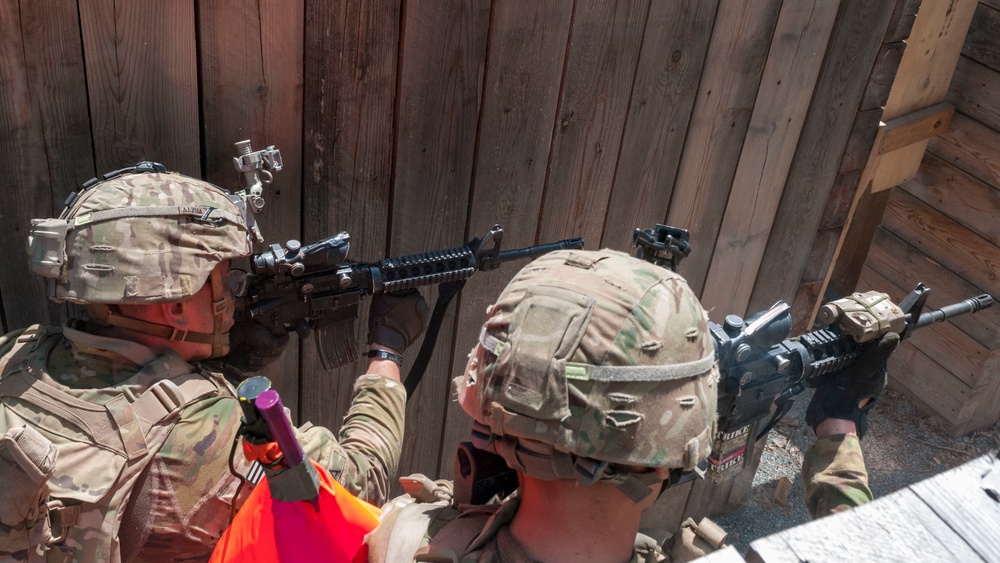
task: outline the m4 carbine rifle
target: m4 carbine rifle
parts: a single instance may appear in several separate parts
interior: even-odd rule
[[[451,299],[477,271],[494,270],[504,263],[525,258],[533,259],[554,250],[583,248],[583,238],[570,239],[513,250],[500,251],[503,229],[496,224],[484,237],[473,239],[463,246],[385,259],[371,263],[346,261],[351,239],[345,231],[305,247],[293,239],[284,245],[274,244],[268,250],[253,256],[245,296],[238,305],[237,320],[251,318],[261,323],[274,333],[296,330],[303,338],[315,329],[318,354],[325,368],[339,367],[358,360],[354,323],[361,300],[372,294],[398,292],[422,286],[438,285],[439,292],[423,343],[414,365],[404,383],[411,397],[430,358],[444,314]]]
[[[727,314],[722,325],[709,321],[719,364],[718,426],[707,468],[710,479],[721,481],[738,474],[752,459],[756,443],[790,410],[794,397],[809,387],[815,387],[823,376],[851,366],[865,348],[891,330],[905,340],[916,329],[960,315],[979,311],[992,305],[992,296],[985,294],[926,313],[924,307],[930,290],[921,283],[897,305],[886,294],[874,291],[859,293],[824,304],[819,313],[819,321],[825,326],[793,338],[789,337],[792,324],[789,306],[781,300],[768,309],[745,318]],[[677,264],[691,252],[686,230],[658,224],[655,229],[636,230],[633,239],[638,257],[676,271]]]

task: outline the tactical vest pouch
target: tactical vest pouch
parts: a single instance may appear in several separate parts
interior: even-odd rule
[[[65,243],[68,230],[68,222],[62,219],[32,219],[28,240],[29,266],[33,272],[46,278],[58,278],[64,261],[65,253]]]
[[[54,469],[58,452],[52,443],[31,427],[23,426],[9,429],[0,440],[0,499],[4,499],[0,506],[0,554],[20,552],[29,554],[30,560],[41,557],[53,539],[47,503],[49,492],[47,481]]]

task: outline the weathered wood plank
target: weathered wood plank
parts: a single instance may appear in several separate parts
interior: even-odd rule
[[[0,224],[0,245],[9,251],[4,254],[5,267],[0,272],[0,294],[3,298],[2,325],[4,332],[38,322],[59,321],[58,309],[48,302],[42,280],[29,271],[25,250],[31,219],[57,216],[66,197],[94,174],[86,100],[86,82],[83,67],[76,6],[48,3],[0,2],[0,113],[0,190],[5,199]]]
[[[830,199],[837,197],[846,202],[840,216],[845,216],[853,196],[853,188],[846,198],[833,189],[841,178],[837,171],[850,134],[860,98],[865,90],[868,79],[859,69],[871,68],[894,4],[875,0],[844,0],[833,31],[795,156],[791,163],[772,229],[769,235],[748,307],[751,311],[762,310],[778,300],[792,301],[804,273],[800,269],[811,253],[809,241],[813,239],[819,224],[833,215],[828,208]]]
[[[964,173],[938,157],[930,154],[925,156],[916,177],[899,187],[995,245],[1000,245],[1000,223],[997,219],[1000,215],[1000,190]]]
[[[198,77],[193,0],[155,3],[120,3],[113,0],[80,3],[79,9],[85,57],[96,167],[100,174],[145,160],[162,162],[168,169],[197,177],[202,174],[198,98]]]
[[[995,130],[1000,130],[1000,98],[994,94],[1000,90],[1000,73],[993,70],[966,57],[961,57],[956,65],[951,88],[948,93],[947,100],[954,105],[958,111],[978,121]]]
[[[943,520],[985,561],[1000,561],[1000,505],[995,496],[1000,488],[1000,462],[994,454],[976,459],[953,470],[933,478],[910,486],[910,490],[925,503]],[[994,496],[988,495],[987,490],[991,490]]]
[[[587,18],[574,18],[571,30],[563,81],[549,159],[547,178],[554,184],[545,190],[539,227],[539,241],[549,241],[579,236],[591,242],[591,248],[598,248],[605,225],[593,218],[605,216],[613,182],[628,108],[650,5],[649,0],[610,2],[603,0],[578,1],[575,10],[587,14]]]
[[[816,302],[810,319],[814,319],[822,302],[838,298],[853,292],[870,247],[872,238],[882,218],[891,190],[884,190],[873,195],[863,185],[857,188],[861,193],[857,195],[851,214],[851,218],[841,231],[840,240],[835,254],[831,261],[833,266],[827,270],[826,278],[821,291],[822,301]]]
[[[272,144],[281,151],[284,166],[264,192],[265,207],[256,217],[266,243],[283,243],[290,239],[302,240],[301,218],[302,184],[302,119],[304,8],[302,0],[283,2],[280,6],[248,0],[238,2],[198,4],[198,17],[203,98],[202,113],[205,136],[205,179],[233,191],[244,189],[243,176],[234,168],[233,158],[238,155],[234,143],[249,138],[255,151]],[[299,338],[294,332],[281,358],[263,370],[292,412],[293,419],[299,419],[298,396]],[[255,251],[265,250],[266,245],[261,244]]]
[[[975,392],[924,352],[912,346],[900,346],[893,354],[888,363],[891,388],[904,391],[919,398],[949,425],[954,427],[963,424],[971,417],[971,409],[966,408]]]
[[[625,127],[601,240],[587,239],[590,244],[631,252],[633,228],[650,228],[664,219],[671,196],[692,111],[715,17],[718,0],[674,0],[651,2]]]
[[[400,10],[399,0],[355,1],[339,3],[308,3],[305,7],[305,75],[325,78],[307,83],[304,91],[303,114],[308,117],[304,125],[303,166],[303,232],[305,240],[314,241],[345,230],[351,234],[351,260],[370,261],[385,257],[392,162],[394,99],[398,47]],[[313,344],[303,345],[300,390],[302,419],[338,429],[350,399],[355,376],[367,366],[365,360],[329,373],[323,370]],[[355,331],[363,348],[367,313],[367,301],[361,309]]]
[[[938,308],[983,293],[982,289],[970,283],[885,228],[879,228],[875,233],[866,265],[898,286],[911,291],[919,283],[924,282],[931,290],[927,301],[928,306]],[[975,314],[957,317],[949,321],[985,347],[992,350],[1000,348],[1000,310],[995,306]],[[857,290],[865,290],[859,284]]]
[[[941,135],[931,140],[928,147],[928,152],[947,161],[959,169],[992,186],[1000,188],[1000,157],[995,149],[1000,143],[1000,133],[957,112],[953,117],[952,126]]]
[[[903,190],[892,190],[883,220],[883,225],[948,268],[988,293],[1000,293],[1000,248],[960,225],[940,212],[931,208]]]
[[[948,128],[955,108],[947,103],[940,103],[887,121],[884,125],[885,130],[884,134],[880,136],[878,144],[873,148],[873,152],[878,155],[882,155],[926,139],[939,135]]]
[[[962,49],[962,54],[997,71],[1000,71],[1000,8],[987,6],[984,2],[977,6],[971,22],[967,37]]]
[[[679,269],[697,295],[701,293],[712,258],[712,249],[721,223],[752,112],[782,3],[775,0],[721,0],[694,106],[667,216],[667,224],[689,230],[694,252],[680,265]]]
[[[466,241],[466,226],[488,33],[490,4],[488,0],[469,2],[462,0],[408,2],[404,15],[399,82],[398,119],[389,254],[395,256],[459,246]],[[452,368],[456,306],[452,304],[441,328],[437,349],[432,356],[424,378],[408,404],[406,427],[411,438],[404,444],[399,473],[403,475],[418,472],[428,475],[440,475],[441,431],[451,395],[451,377],[458,368]],[[408,372],[417,353],[419,343],[415,343],[403,369]],[[424,295],[433,308],[436,292],[427,291]]]
[[[747,555],[747,561],[780,562],[805,562],[818,563],[840,561],[975,561],[980,559],[965,539],[950,527],[951,521],[941,518],[910,487],[896,492],[868,504],[792,528],[753,542]]]
[[[882,109],[888,99],[901,59],[906,47],[906,42],[901,40],[896,42],[885,44],[880,48],[859,107],[860,110]]]
[[[514,248],[534,244],[541,200],[572,15],[572,4],[557,3],[498,3],[493,6],[482,104],[469,217],[469,236],[483,236],[495,222],[506,226],[503,247]],[[484,320],[487,306],[492,303],[509,280],[523,264],[511,264],[469,282],[460,298],[453,363],[455,373],[462,371]],[[446,418],[440,466],[443,475],[451,475],[456,444],[469,438],[470,418],[452,401]]]
[[[917,111],[945,100],[955,71],[955,62],[958,58],[976,6],[976,0],[958,0],[951,2],[927,2],[922,4],[920,13],[915,22],[906,51],[901,61],[882,119],[886,121]],[[910,178],[916,171],[927,145],[924,140],[874,158],[867,167],[861,183],[865,185],[871,182],[871,191],[875,192],[897,185]]]
[[[904,344],[918,348],[955,376],[960,381],[978,394],[981,387],[988,386],[1000,379],[1000,351],[987,348],[965,333],[951,321],[932,324],[912,332]],[[888,294],[894,303],[899,303],[912,289],[899,286],[886,277],[866,266],[859,281],[858,291],[876,290]],[[932,310],[936,307],[929,304],[924,312]]]

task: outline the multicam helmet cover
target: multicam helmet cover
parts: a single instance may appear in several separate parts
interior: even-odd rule
[[[162,166],[154,163],[143,163],[151,166],[140,165],[103,181],[88,185],[67,207],[58,219],[33,219],[28,248],[32,271],[52,280],[48,295],[56,301],[115,304],[122,303],[148,304],[180,301],[197,293],[219,261],[251,254],[252,218],[239,198],[212,184],[177,173],[166,172]]]
[[[539,258],[517,273],[491,308],[464,374],[454,380],[461,407],[476,420],[476,428],[486,427],[494,440],[516,438],[519,444],[513,465],[510,452],[503,454],[510,465],[532,474],[531,456],[545,443],[556,453],[614,464],[690,469],[708,456],[716,417],[718,371],[706,313],[681,275],[613,250],[596,251],[557,251]],[[559,471],[544,469],[539,478],[565,478]]]

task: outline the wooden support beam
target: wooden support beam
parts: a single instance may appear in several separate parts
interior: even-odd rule
[[[874,153],[878,155],[883,155],[918,142],[932,138],[944,132],[948,127],[955,109],[952,105],[944,102],[883,122],[880,126],[880,131]]]

